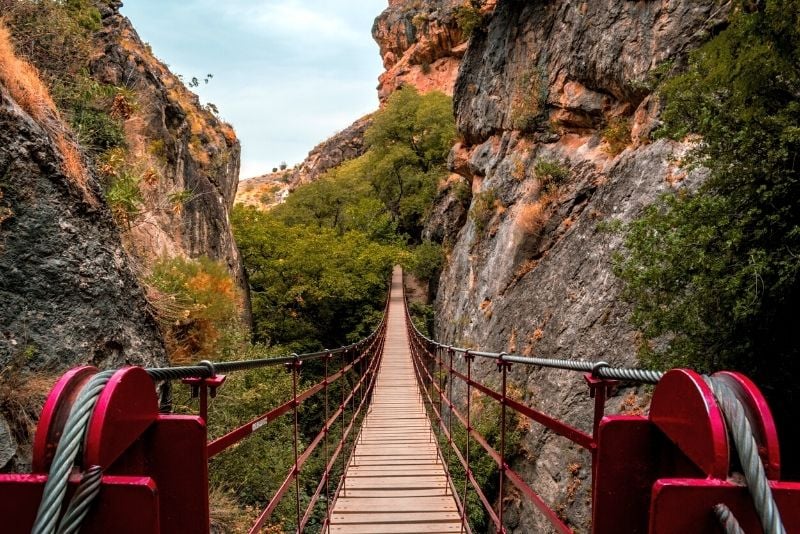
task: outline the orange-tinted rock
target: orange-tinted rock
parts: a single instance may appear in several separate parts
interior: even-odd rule
[[[438,0],[421,3],[412,1],[392,0],[386,10],[377,18],[373,27],[373,36],[378,44],[386,71],[379,78],[378,91],[382,103],[392,92],[406,84],[414,86],[421,92],[440,91],[452,96],[461,57],[465,53],[467,39],[459,27],[455,15],[455,8],[461,5],[461,0]]]

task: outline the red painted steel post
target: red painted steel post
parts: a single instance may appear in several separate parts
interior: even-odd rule
[[[297,355],[294,353],[295,361],[289,364],[291,366],[292,378],[293,417],[293,431],[294,475],[296,492],[295,497],[297,528],[299,533],[301,520],[300,503],[300,487],[299,480],[298,457],[299,436],[298,413],[297,391],[298,387],[298,373],[301,362],[297,359]]]
[[[507,371],[510,364],[503,360],[505,354],[504,352],[499,355],[498,367],[499,365],[502,374],[501,413],[500,458],[499,486],[498,509],[498,514],[500,530],[501,534],[505,533],[505,528],[503,524],[504,498],[504,491],[505,473],[507,468],[505,458],[506,428]]]
[[[449,406],[453,406],[453,352],[451,348],[448,348],[449,359],[448,378],[448,396]],[[447,456],[448,460],[448,474],[449,472],[449,462],[451,455],[451,450],[453,446],[452,425],[453,413],[451,408],[448,414],[448,446],[447,450],[448,452]],[[445,487],[449,486],[449,484]]]
[[[324,474],[324,478],[326,502],[325,504],[326,510],[326,520],[325,524],[327,528],[327,532],[330,533],[330,495],[329,480],[330,476],[329,467],[329,416],[329,386],[328,382],[329,378],[329,363],[331,356],[330,352],[326,349],[326,354],[324,358],[324,371],[325,375],[324,382],[325,421],[324,425],[324,444],[325,464],[326,468]]]
[[[346,399],[344,383],[348,380],[346,372],[342,376],[341,399],[340,405],[341,415],[341,421],[340,425],[341,435],[340,444],[343,452],[345,441],[345,432],[346,424],[345,419]],[[346,464],[347,460],[345,458],[347,454],[341,454],[341,459],[342,481],[341,486],[342,492],[342,496],[346,496],[346,470],[347,466]],[[345,350],[342,354],[342,369],[346,366],[345,356],[347,351]]]
[[[470,463],[470,443],[471,421],[471,401],[472,363],[474,356],[467,351],[464,353],[467,370],[466,397],[466,436],[465,459],[466,467],[464,487],[462,526],[465,533],[467,531],[468,519],[468,491],[471,472]]]

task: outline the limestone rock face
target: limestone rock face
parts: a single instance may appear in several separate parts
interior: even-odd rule
[[[126,246],[139,261],[148,262],[160,255],[195,257],[205,256],[225,263],[243,289],[245,284],[242,266],[229,223],[229,212],[233,204],[238,184],[240,145],[232,128],[217,118],[212,109],[201,105],[198,98],[186,88],[183,82],[158,60],[141,40],[128,19],[119,13],[120,1],[98,2],[102,17],[102,30],[95,35],[96,53],[90,63],[91,76],[99,82],[127,88],[135,95],[136,110],[125,124],[126,141],[133,156],[145,166],[148,178],[140,184],[145,200],[144,210],[124,237]],[[169,201],[176,194],[186,194],[186,200],[179,206]]]
[[[391,0],[388,7],[375,21],[372,32],[374,38],[379,45],[385,71],[380,77],[378,89],[380,101],[384,101],[393,92],[404,84],[414,85],[421,93],[437,90],[451,95],[461,59],[467,48],[467,38],[459,27],[455,14],[455,9],[463,4],[460,0],[431,0],[424,2],[409,0]]]
[[[0,223],[0,323],[4,326],[0,338],[0,366],[7,366],[15,355],[24,354],[26,367],[37,369],[60,368],[87,363],[104,366],[117,366],[129,363],[160,364],[165,363],[165,354],[158,331],[122,246],[119,234],[108,210],[96,196],[96,208],[60,169],[62,156],[44,129],[22,110],[0,85],[0,200],[4,214]],[[96,193],[98,185],[92,177],[89,185]]]
[[[499,1],[486,31],[476,31],[471,40],[455,90],[455,103],[459,129],[471,144],[477,144],[495,132],[520,128],[526,116],[545,111],[553,120],[553,128],[567,130],[598,127],[608,115],[631,115],[649,92],[648,86],[655,69],[669,70],[668,65],[685,62],[686,52],[708,39],[712,32],[725,22],[732,2],[661,0],[646,2],[630,2],[615,0],[580,1],[524,2]]]
[[[444,343],[541,357],[604,360],[617,365],[636,365],[638,336],[629,323],[630,308],[620,298],[621,284],[612,272],[612,255],[623,246],[619,226],[636,218],[662,192],[702,181],[702,172],[687,175],[677,164],[690,146],[665,140],[652,141],[650,133],[657,128],[660,103],[650,94],[658,75],[686,61],[686,55],[726,21],[731,3],[712,1],[666,0],[627,2],[618,0],[530,2],[499,0],[488,25],[472,35],[455,85],[454,102],[461,141],[451,152],[450,168],[470,183],[471,217],[451,209],[456,187],[441,195],[426,232],[444,239],[448,253],[436,296],[436,338]],[[512,466],[578,531],[589,531],[591,463],[587,453],[534,423],[524,434]],[[528,404],[590,432],[593,404],[581,374],[512,366],[509,383]],[[511,488],[506,501],[506,526],[510,532],[551,532],[545,519]],[[474,373],[488,384],[499,385],[495,362],[477,360]],[[637,390],[628,390],[609,401],[609,411],[619,410],[624,395],[642,396]]]

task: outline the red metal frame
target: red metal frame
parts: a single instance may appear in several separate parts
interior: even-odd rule
[[[486,357],[486,353],[472,354],[437,345],[419,335],[409,320],[410,347],[421,396],[443,441],[440,456],[449,475],[450,463],[460,464],[466,474],[463,487],[457,488],[450,482],[465,531],[470,533],[468,489],[472,488],[497,532],[504,533],[504,498],[511,485],[561,533],[572,530],[508,462],[506,417],[509,409],[590,452],[592,460],[592,529],[594,533],[720,532],[710,508],[719,503],[727,504],[747,532],[762,532],[746,487],[732,476],[735,466],[722,413],[703,377],[689,370],[670,370],[656,387],[648,416],[604,416],[606,401],[616,382],[585,375],[589,393],[595,399],[591,434],[508,397],[510,361],[494,357],[500,376],[499,392],[474,378],[475,357]],[[334,493],[329,485],[335,473],[344,472],[363,412],[370,402],[385,339],[385,321],[374,335],[348,349],[295,358],[286,366],[292,375],[292,399],[207,444],[208,400],[223,383],[223,375],[185,380],[200,401],[199,416],[160,415],[154,384],[145,370],[135,367],[120,368],[109,380],[91,417],[75,475],[70,480],[67,497],[75,491],[79,471],[96,464],[104,470],[100,493],[85,522],[82,533],[195,533],[209,530],[208,461],[281,416],[292,415],[295,453],[294,462],[250,532],[257,532],[295,485],[294,513],[297,531],[303,532],[324,493],[325,515],[323,530],[330,525],[331,495],[347,492],[347,480],[343,475]],[[81,388],[98,370],[90,366],[70,370],[56,383],[42,411],[34,443],[31,474],[0,475],[0,518],[14,518],[3,522],[3,532],[18,534],[30,532],[53,456],[67,416]],[[788,532],[800,532],[800,483],[780,480],[780,454],[775,424],[761,392],[749,379],[737,373],[723,372],[713,376],[724,382],[745,407],[774,496]],[[501,405],[500,438],[496,448],[472,426],[471,405],[474,390]],[[325,395],[325,415],[322,427],[300,452],[298,408],[314,395]],[[497,464],[500,491],[495,504],[477,482],[473,470],[475,443]],[[305,510],[300,507],[299,486],[301,472],[312,454],[323,453],[326,467]],[[324,362],[324,380],[298,392],[302,362],[314,358]],[[341,399],[330,399],[329,387],[355,376],[352,386],[341,387]],[[462,425],[467,438],[463,454],[453,439],[455,425]],[[462,403],[453,398],[454,383],[463,382],[467,394]]]
[[[469,351],[459,351],[461,371],[454,360],[455,350],[431,342],[416,331],[409,316],[408,328],[416,376],[433,421],[442,436],[442,445],[451,449],[466,474],[461,500],[465,503],[460,510],[463,528],[468,528],[468,488],[472,486],[497,533],[504,533],[504,496],[509,482],[544,516],[556,531],[569,534],[572,530],[541,496],[506,462],[506,413],[509,409],[563,437],[590,452],[592,460],[592,533],[619,533],[722,532],[712,511],[713,504],[726,503],[747,532],[762,532],[747,487],[730,479],[734,465],[724,420],[711,390],[699,374],[686,370],[674,370],[667,373],[655,389],[649,417],[605,416],[605,403],[618,382],[585,374],[590,396],[595,399],[591,435],[508,397],[508,370],[511,364],[500,355],[494,359],[501,374],[499,392],[474,379],[472,374],[476,356]],[[780,459],[776,428],[768,406],[760,391],[748,378],[738,373],[724,372],[713,375],[734,390],[748,413],[771,486],[787,532],[800,532],[800,483],[780,481]],[[472,390],[477,390],[500,405],[500,442],[497,450],[471,425]],[[471,468],[471,443],[473,439],[493,460],[498,468],[499,488],[496,503],[492,503],[478,483]],[[452,439],[454,422],[461,425],[467,436],[464,455]],[[466,394],[462,406],[452,400],[452,390],[457,381],[465,384]]]
[[[209,528],[208,488],[208,459],[235,445],[278,417],[292,412],[295,460],[284,479],[250,531],[260,531],[294,482],[297,531],[303,532],[325,488],[325,525],[329,524],[330,482],[338,460],[348,448],[348,444],[365,406],[369,404],[384,343],[386,325],[384,320],[372,336],[346,350],[329,351],[307,358],[324,360],[325,376],[323,380],[298,393],[299,378],[302,361],[299,357],[286,366],[292,374],[292,399],[207,444],[208,397],[213,398],[226,377],[192,378],[183,380],[199,400],[199,417],[158,414],[158,400],[153,381],[143,368],[127,367],[115,372],[99,397],[88,426],[82,454],[77,463],[83,469],[96,464],[103,468],[101,490],[82,527],[82,532],[97,533],[113,531],[118,534],[183,533],[207,532]],[[68,414],[81,388],[98,370],[92,366],[69,370],[55,384],[42,411],[34,442],[33,473],[26,475],[0,475],[0,518],[14,518],[13,522],[3,522],[3,533],[22,534],[31,530],[53,456]],[[325,395],[326,412],[323,427],[300,453],[298,407],[319,392]],[[326,467],[320,483],[304,512],[300,507],[299,478],[304,465],[323,441]],[[342,387],[342,403],[330,414],[328,410],[330,386],[348,376],[356,377],[353,387]],[[329,447],[330,430],[337,424],[343,429],[332,452]],[[70,480],[67,498],[73,494],[80,476],[76,475]],[[341,368],[331,374],[328,365],[335,358],[342,361]]]

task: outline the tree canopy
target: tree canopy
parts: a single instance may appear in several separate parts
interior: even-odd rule
[[[749,10],[743,2],[731,18],[730,26],[693,54],[687,71],[666,81],[661,90],[666,103],[661,134],[680,140],[690,133],[701,137],[687,164],[708,169],[708,179],[695,191],[684,188],[661,199],[628,228],[627,255],[619,259],[616,269],[626,283],[625,295],[634,305],[633,321],[643,332],[642,355],[648,363],[664,366],[690,366],[706,372],[724,367],[742,370],[753,376],[772,398],[774,406],[790,406],[798,391],[791,378],[800,369],[799,346],[793,334],[800,328],[800,317],[795,310],[800,282],[800,183],[797,178],[800,142],[800,0],[768,0]]]

